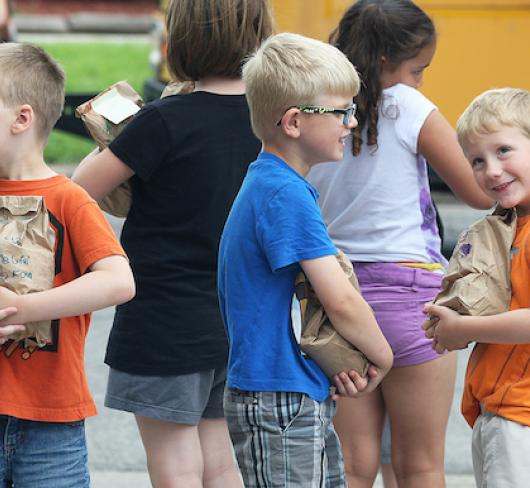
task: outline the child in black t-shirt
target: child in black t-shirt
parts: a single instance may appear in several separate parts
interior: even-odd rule
[[[167,15],[168,43],[168,63],[176,79],[195,82],[195,92],[167,97],[145,106],[106,150],[86,158],[72,177],[97,200],[131,177],[132,203],[122,234],[122,243],[128,254],[137,282],[137,298],[117,309],[105,360],[111,367],[105,404],[110,407],[134,413],[147,455],[152,484],[168,486],[178,480],[183,487],[213,479],[227,487],[242,486],[233,458],[222,407],[227,351],[227,341],[218,308],[216,284],[218,242],[226,217],[250,162],[256,158],[261,145],[252,132],[240,71],[242,62],[272,32],[272,20],[267,1],[223,0],[173,0]]]

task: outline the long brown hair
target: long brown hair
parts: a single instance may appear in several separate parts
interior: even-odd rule
[[[378,131],[377,126],[382,88],[380,77],[383,57],[395,68],[404,61],[413,58],[424,48],[434,42],[436,33],[433,23],[426,13],[410,0],[359,0],[348,9],[340,21],[338,26],[330,36],[330,42],[343,51],[356,68],[361,78],[361,89],[356,98],[358,126],[352,130],[352,151],[355,156],[360,153],[363,142],[361,134],[365,126],[367,127],[367,146],[377,146]]]

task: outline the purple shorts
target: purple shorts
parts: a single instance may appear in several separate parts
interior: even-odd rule
[[[354,268],[360,284],[363,296],[373,309],[376,319],[394,354],[394,360],[393,367],[402,367],[420,364],[440,357],[431,347],[431,341],[425,337],[421,324],[427,319],[422,312],[424,304],[434,299],[439,290],[443,275],[438,272],[434,272],[419,268],[402,266],[394,263],[368,263],[354,262]]]

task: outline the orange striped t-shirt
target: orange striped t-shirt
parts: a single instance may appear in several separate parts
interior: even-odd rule
[[[462,405],[462,413],[469,424],[473,426],[480,412],[480,403],[489,412],[530,427],[530,344],[487,344],[477,343],[471,355],[467,368]],[[530,215],[518,218],[516,235],[512,246],[511,275],[512,296],[510,310],[530,308]]]

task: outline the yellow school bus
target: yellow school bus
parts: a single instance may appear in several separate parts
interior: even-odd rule
[[[417,4],[433,18],[438,32],[437,50],[432,64],[425,74],[422,92],[433,101],[453,124],[472,98],[488,88],[510,86],[530,89],[530,0],[416,0]],[[347,8],[352,4],[354,0],[271,0],[278,31],[291,31],[326,41]],[[158,78],[162,81],[168,81],[169,75],[163,62],[159,66]],[[161,18],[170,0],[161,0],[160,8]]]
[[[438,32],[437,50],[431,66],[425,73],[422,92],[438,105],[442,113],[453,123],[471,100],[482,91],[495,87],[513,86],[530,89],[530,0],[416,0],[417,4],[433,18]],[[353,0],[272,0],[278,30],[296,32],[325,41],[345,10],[352,4]]]

